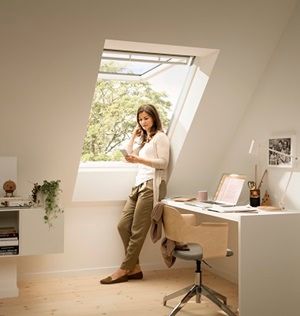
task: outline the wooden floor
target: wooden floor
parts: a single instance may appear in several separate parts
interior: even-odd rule
[[[162,271],[145,271],[143,280],[131,280],[125,283],[110,285],[99,285],[99,279],[107,275],[78,275],[74,277],[67,276],[61,278],[41,277],[34,280],[19,282],[20,294],[18,298],[0,299],[0,316],[97,316],[105,315],[112,316],[130,316],[134,315],[145,316],[167,316],[175,305],[179,302],[179,297],[169,301],[166,306],[161,305],[163,296],[193,283],[194,273],[192,269],[178,269],[173,268]],[[229,282],[204,271],[203,276],[203,281],[207,285],[227,296],[229,306],[235,311],[237,306],[237,287]],[[194,299],[187,303],[178,315],[220,316],[226,314],[204,297],[199,305]]]

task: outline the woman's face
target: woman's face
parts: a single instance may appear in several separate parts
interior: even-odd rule
[[[140,113],[139,113],[138,117],[139,119],[139,123],[146,132],[150,132],[153,125],[153,118],[148,114],[144,111]]]

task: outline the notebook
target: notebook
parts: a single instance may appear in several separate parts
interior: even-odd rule
[[[222,206],[235,206],[237,203],[239,198],[246,178],[244,175],[230,174],[223,174],[220,180],[215,194],[213,200],[203,202],[195,201],[186,202],[186,204],[203,207],[203,208],[207,208],[212,206],[212,204]]]

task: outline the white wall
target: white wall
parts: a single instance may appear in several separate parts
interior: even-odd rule
[[[88,273],[97,270],[100,276],[109,273],[118,268],[123,257],[124,249],[120,238],[117,238],[117,225],[123,203],[117,202],[106,202],[102,203],[91,203],[87,206],[78,205],[68,210],[65,214],[65,250],[64,254],[54,254],[41,256],[27,257],[20,257],[18,261],[18,272],[21,277],[31,276],[42,273],[48,272],[57,274],[79,272]],[[153,246],[151,239],[147,238],[141,256],[144,270],[150,270],[161,269],[165,267],[162,259],[160,255],[159,242]],[[184,262],[177,266],[187,266]]]
[[[1,1],[0,7],[1,35],[0,78],[1,93],[0,156],[18,156],[18,191],[22,194],[28,194],[33,182],[45,179],[61,179],[64,193],[66,238],[65,254],[19,259],[19,266],[22,272],[100,268],[118,266],[121,256],[121,245],[115,229],[119,213],[122,205],[117,203],[106,204],[100,201],[95,205],[88,202],[72,205],[71,200],[95,83],[101,50],[106,39],[122,40],[218,49],[220,53],[198,110],[171,177],[169,188],[171,194],[195,192],[200,186],[209,187],[217,180],[225,152],[236,136],[236,129],[247,107],[294,8],[296,0],[258,0],[248,1],[230,0],[226,1],[210,0],[162,1],[118,0],[102,1],[61,0],[45,1],[32,0],[22,1]],[[157,249],[147,242],[142,257],[142,262],[153,266],[161,263]],[[274,66],[270,71],[269,77],[273,79],[273,71],[277,74],[282,71]],[[263,101],[270,93],[265,92],[255,104]],[[238,165],[227,162],[227,169],[236,169]],[[291,66],[288,58],[284,71]],[[235,153],[243,147],[237,143]],[[276,102],[280,110],[283,102]],[[289,86],[282,94],[288,94]]]
[[[234,140],[230,146],[226,159],[224,159],[220,169],[228,169],[232,170],[235,168],[240,172],[246,172],[252,180],[254,176],[254,165],[257,160],[259,163],[259,172],[261,177],[267,163],[267,150],[264,146],[267,139],[271,136],[293,134],[296,136],[296,155],[300,156],[300,147],[299,143],[300,131],[299,119],[300,115],[300,91],[299,87],[300,69],[299,59],[300,51],[300,6],[298,5],[278,45],[271,58],[267,68],[260,81],[236,133]],[[278,203],[281,197],[288,179],[290,169],[280,168],[268,168],[267,178],[264,182],[263,191],[267,188],[270,193],[274,203]],[[285,203],[287,208],[296,209],[300,209],[300,197],[298,190],[300,183],[299,163],[298,162],[287,192]],[[262,143],[259,157],[252,157],[248,155],[248,151],[252,138]],[[245,197],[248,193],[248,189],[244,191]]]
[[[300,111],[300,92],[299,88],[300,70],[300,65],[298,60],[300,55],[300,6],[298,5],[275,50],[264,73],[259,82],[257,88],[252,97],[248,107],[232,142],[228,147],[227,153],[220,162],[219,173],[228,170],[248,175],[249,179],[254,180],[254,165],[258,162],[259,177],[261,177],[267,163],[267,149],[262,147],[259,151],[261,156],[257,157],[249,156],[248,151],[252,139],[265,143],[269,136],[280,135],[290,133],[296,134],[296,154],[299,158],[300,152],[299,140],[300,134],[300,127],[299,123]],[[270,194],[273,205],[278,205],[286,186],[290,171],[289,169],[281,168],[268,168],[267,176],[264,181],[262,187],[262,196],[267,189]],[[299,164],[297,164],[284,201],[286,209],[300,209],[300,197],[299,193],[300,179]],[[213,262],[214,268],[227,274],[231,278],[236,275],[237,267],[237,263],[221,261],[222,262]],[[237,252],[236,230],[231,226],[230,245],[235,252]],[[245,185],[242,195],[241,200],[249,202],[249,191]]]

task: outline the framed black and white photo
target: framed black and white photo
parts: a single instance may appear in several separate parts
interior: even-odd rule
[[[295,152],[295,139],[294,135],[289,135],[285,136],[276,136],[269,138],[268,145],[268,165],[271,167],[278,167],[291,168],[293,165],[293,161],[294,159],[290,156],[293,156]]]

